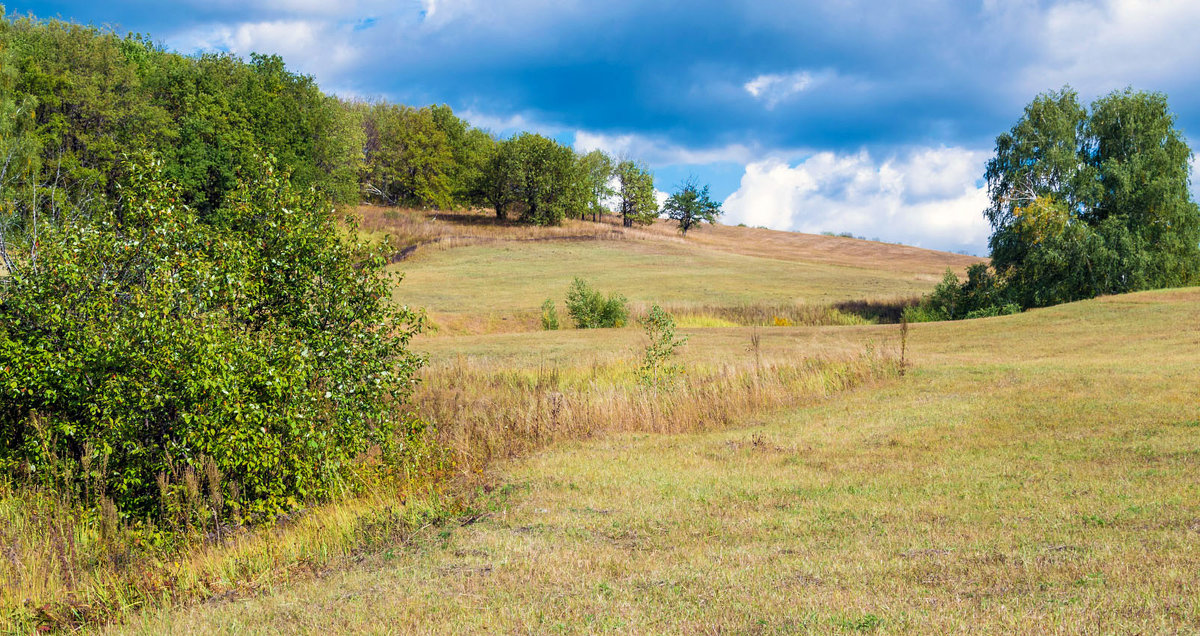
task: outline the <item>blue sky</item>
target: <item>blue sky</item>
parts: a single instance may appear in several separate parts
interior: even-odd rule
[[[986,253],[982,172],[996,135],[1011,126],[1034,94],[1070,83],[1088,100],[1124,86],[1167,92],[1185,135],[1200,128],[1200,37],[1200,3],[1118,0],[1091,2],[915,0],[904,2],[829,0],[810,2],[763,0],[740,2],[603,0],[184,0],[179,2],[42,0],[5,2],[10,14],[30,12],[147,33],[181,53],[208,50],[279,53],[296,70],[314,75],[327,92],[413,104],[446,103],[477,125],[502,133],[523,129],[542,132],[586,150],[597,148],[647,161],[664,191],[691,174],[708,183],[727,211],[724,221],[814,232],[831,230],[948,250]]]

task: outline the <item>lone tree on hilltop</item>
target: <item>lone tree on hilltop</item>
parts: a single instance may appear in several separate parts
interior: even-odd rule
[[[689,177],[680,187],[680,189],[669,197],[662,208],[669,218],[677,222],[681,233],[685,235],[689,230],[703,222],[713,223],[723,212],[720,205],[709,198],[709,186],[699,187],[694,178]]]

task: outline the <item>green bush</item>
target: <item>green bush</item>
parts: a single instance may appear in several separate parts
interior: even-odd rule
[[[942,321],[947,319],[946,315],[939,310],[930,306],[927,297],[922,303],[905,307],[902,314],[902,320],[910,323]]]
[[[541,322],[543,330],[558,330],[560,327],[558,312],[552,299],[547,299],[542,306]]]
[[[1020,306],[1014,303],[1008,303],[1003,305],[994,305],[987,307],[974,310],[965,314],[965,319],[982,318],[1016,314],[1021,312]]]
[[[643,326],[649,342],[644,352],[643,362],[637,372],[639,382],[645,386],[654,389],[670,384],[683,370],[682,365],[670,363],[679,347],[687,343],[687,337],[675,338],[676,324],[672,316],[655,303],[646,317],[638,322]]]
[[[0,470],[29,479],[48,480],[97,505],[111,499],[128,519],[155,519],[196,513],[223,519],[254,520],[351,490],[368,477],[366,458],[383,468],[400,466],[422,437],[422,425],[404,410],[420,360],[406,346],[421,326],[422,316],[391,304],[385,254],[346,240],[347,231],[334,220],[329,205],[310,192],[295,192],[269,159],[231,192],[222,208],[202,218],[181,203],[178,187],[164,180],[160,163],[150,160],[127,165],[120,203],[88,217],[41,230],[38,254],[0,282]]]
[[[628,316],[625,297],[615,293],[605,297],[598,291],[592,289],[586,282],[579,278],[575,278],[567,295],[566,302],[568,313],[578,329],[622,327],[626,324]]]

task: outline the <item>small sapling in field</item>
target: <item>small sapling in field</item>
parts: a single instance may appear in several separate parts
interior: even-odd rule
[[[649,338],[649,342],[645,351],[642,366],[637,370],[639,381],[647,387],[656,388],[667,383],[683,371],[682,365],[669,363],[676,349],[686,343],[688,337],[675,338],[675,321],[671,315],[655,303],[645,318],[639,321]]]

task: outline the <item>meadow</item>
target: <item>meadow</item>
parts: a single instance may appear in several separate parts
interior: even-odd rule
[[[395,293],[398,301],[427,308],[440,336],[538,330],[540,307],[547,298],[561,302],[574,276],[583,278],[600,290],[623,294],[637,313],[657,302],[690,325],[772,325],[778,317],[786,324],[852,324],[864,322],[837,308],[839,304],[868,299],[893,303],[910,303],[939,281],[948,267],[960,272],[982,259],[879,242],[728,226],[706,227],[692,233],[686,241],[664,223],[625,229],[611,216],[599,222],[568,220],[562,227],[545,229],[500,222],[482,212],[438,213],[382,209],[368,206],[359,209],[363,229],[375,237],[391,236],[403,258],[392,267],[406,277]]]
[[[454,521],[419,527],[400,544],[359,551],[354,562],[227,601],[142,614],[120,631],[198,633],[262,631],[665,633],[1185,632],[1200,629],[1200,515],[1197,368],[1200,350],[1200,294],[1190,289],[1109,297],[997,318],[909,326],[906,337],[898,325],[684,328],[684,383],[649,400],[631,378],[645,338],[639,329],[542,331],[487,329],[482,333],[423,337],[415,346],[429,358],[417,404],[456,452],[455,483],[475,494]],[[502,254],[535,277],[535,263],[556,249],[613,250],[636,262],[663,245],[629,238],[545,243],[546,252],[509,244],[439,247],[401,266],[412,272],[400,290],[440,262],[454,278],[483,253]],[[514,309],[539,299],[550,275],[515,291],[465,282],[458,300],[495,294]],[[780,300],[766,277],[729,284],[724,302]],[[893,270],[879,293],[894,297],[921,287]],[[708,248],[696,247],[692,258],[762,258]],[[856,283],[851,275],[828,284],[825,298],[835,298]],[[670,298],[670,283],[657,282],[654,291],[685,307],[688,296]]]
[[[411,408],[431,424],[428,456],[403,487],[374,488],[345,501],[312,508],[269,528],[243,528],[175,553],[128,544],[100,519],[79,520],[48,491],[41,506],[0,496],[7,558],[0,564],[7,624],[19,630],[107,625],[111,633],[522,632],[712,633],[1185,632],[1200,629],[1200,524],[1197,357],[1200,352],[1200,292],[1175,290],[1109,297],[997,318],[911,325],[879,324],[836,308],[843,301],[882,306],[929,290],[940,272],[974,260],[881,244],[717,226],[684,242],[666,232],[571,221],[554,241],[529,241],[528,228],[449,222],[397,211],[424,235],[395,267],[408,273],[396,297],[427,307],[437,324],[481,306],[497,308],[494,321],[464,320],[413,342],[427,359]],[[647,339],[641,328],[540,331],[532,311],[556,285],[565,289],[581,254],[607,257],[588,277],[601,289],[627,293],[636,316],[655,301],[681,317],[680,378],[666,386],[646,387],[635,376]],[[862,268],[802,250],[803,245],[844,244],[867,255]],[[701,265],[734,277],[739,267],[754,271],[732,281],[693,276]],[[749,233],[744,254],[719,245],[726,233]],[[429,242],[472,227],[473,236]]]
[[[1200,491],[1200,424],[1195,365],[1200,353],[1200,293],[1188,289],[1111,297],[999,318],[912,326],[907,345],[913,368],[791,408],[756,412],[729,426],[689,433],[618,433],[558,443],[523,459],[502,464],[502,476],[474,516],[426,532],[409,547],[378,551],[358,564],[260,597],[146,616],[124,627],[142,633],[316,632],[349,629],[371,632],[757,633],[834,632],[1180,633],[1200,629]],[[849,351],[897,346],[896,326],[778,328],[760,345],[766,357],[841,356]],[[576,359],[593,344],[585,332],[562,332],[530,340],[522,354],[491,359],[530,369],[559,353]],[[749,329],[691,331],[691,357],[745,357]],[[487,357],[497,343],[477,341],[463,349]]]

